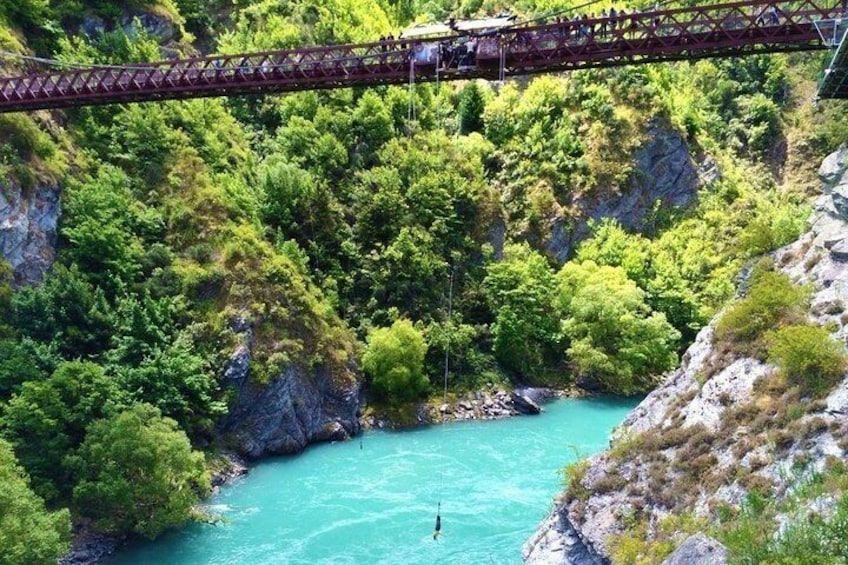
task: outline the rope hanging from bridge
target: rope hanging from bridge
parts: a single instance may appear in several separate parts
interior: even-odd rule
[[[447,390],[449,371],[449,361],[452,313],[452,298],[454,278],[454,271],[452,266],[451,268],[449,278],[448,309],[446,323],[446,338],[444,364],[443,397],[443,402],[440,411],[442,416],[441,427],[442,434],[444,434],[446,421],[446,411],[442,411],[442,409],[446,410],[447,402]],[[439,494],[437,506],[436,522],[433,537],[436,541],[441,534],[441,517],[440,513],[442,494],[444,483],[444,462],[440,467],[440,475]]]
[[[412,123],[415,119],[415,93],[414,89],[415,85],[415,64],[414,59],[410,56],[409,75],[409,80],[408,93],[409,97],[408,118],[407,130],[410,138],[412,134]]]

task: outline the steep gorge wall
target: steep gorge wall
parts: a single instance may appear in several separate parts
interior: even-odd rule
[[[706,518],[717,505],[726,504],[739,507],[754,485],[766,485],[780,498],[797,479],[792,466],[804,460],[807,472],[823,470],[829,457],[844,459],[848,454],[848,378],[844,379],[821,400],[799,399],[805,413],[784,429],[774,427],[786,405],[785,397],[770,398],[758,390],[758,378],[770,375],[775,368],[756,359],[744,357],[724,361],[714,342],[714,323],[702,330],[685,354],[680,366],[630,414],[617,431],[612,449],[591,459],[576,488],[563,498],[524,547],[525,561],[534,564],[592,564],[609,562],[611,537],[625,532],[627,521],[638,515],[654,528],[664,517],[689,512]],[[773,254],[778,267],[796,283],[809,285],[814,289],[808,321],[831,329],[833,337],[844,343],[848,334],[846,307],[848,303],[848,149],[830,155],[819,169],[825,192],[816,202],[809,233]]]
[[[55,258],[58,220],[61,212],[61,186],[41,186],[28,190],[17,184],[9,184],[0,188],[0,255],[12,266],[15,285],[34,284],[41,281],[44,275],[51,267]]]
[[[709,166],[709,161],[698,162],[680,132],[656,118],[649,125],[645,137],[645,143],[638,149],[633,157],[633,172],[626,189],[613,197],[600,197],[596,194],[585,196],[572,204],[577,217],[560,217],[553,220],[550,226],[550,234],[545,244],[547,251],[560,262],[565,262],[576,245],[590,235],[590,223],[607,218],[615,219],[627,230],[643,230],[653,214],[660,210],[686,208],[693,203],[703,182],[709,182],[717,172]]]
[[[297,365],[289,366],[267,384],[252,383],[250,376],[252,328],[243,323],[237,326],[242,342],[231,358],[225,371],[225,384],[237,395],[229,413],[219,425],[219,432],[232,447],[245,456],[253,459],[268,455],[300,453],[309,443],[347,439],[359,432],[359,399],[360,385],[352,365],[342,371],[325,366],[307,369]]]

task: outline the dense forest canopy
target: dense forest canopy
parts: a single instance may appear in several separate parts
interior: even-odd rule
[[[450,387],[461,389],[492,383],[584,384],[600,390],[628,394],[649,391],[695,334],[733,294],[736,274],[750,259],[795,239],[805,225],[815,161],[848,137],[840,106],[807,104],[823,56],[803,53],[583,71],[494,84],[480,82],[307,92],[286,95],[106,106],[0,116],[0,170],[5,184],[31,191],[44,184],[63,187],[58,261],[40,286],[13,285],[11,269],[0,267],[0,468],[27,497],[20,502],[55,535],[34,529],[45,552],[11,562],[48,562],[67,538],[67,507],[111,533],[153,536],[186,520],[209,484],[198,449],[215,446],[215,422],[228,411],[229,394],[221,370],[239,341],[233,320],[253,327],[251,380],[267,384],[289,366],[329,367],[338,379],[359,379],[361,364],[378,400],[389,404],[420,399],[440,382],[446,348],[451,360]],[[415,22],[512,10],[524,17],[568,9],[569,0],[522,0],[512,4],[487,0],[310,0],[162,1],[30,0],[0,2],[0,45],[7,51],[91,64],[154,61],[169,53],[228,52],[377,39]],[[586,222],[587,203],[613,201],[650,181],[639,167],[639,152],[659,136],[678,139],[700,176],[689,206],[669,207],[658,201],[631,227],[607,218],[589,222],[589,237],[564,249],[555,234]],[[135,446],[163,470],[139,488]],[[163,25],[147,30],[138,15],[153,14]],[[447,316],[446,295],[453,280],[452,314]],[[3,72],[26,70],[19,61]],[[178,484],[181,497],[167,496]]]

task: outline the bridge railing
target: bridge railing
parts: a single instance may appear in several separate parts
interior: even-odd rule
[[[741,2],[619,14],[614,17],[575,19],[528,27],[516,26],[504,32],[501,37],[511,57],[508,61],[518,65],[523,60],[541,61],[561,54],[574,55],[593,53],[599,56],[607,56],[610,50],[626,51],[630,56],[639,55],[641,50],[655,54],[665,48],[678,51],[687,45],[692,49],[749,44],[757,40],[764,42],[781,41],[781,37],[793,41],[805,34],[815,40],[815,22],[844,12],[844,3],[831,0],[758,0],[753,2]]]
[[[563,61],[563,69],[593,61],[628,62],[644,57],[660,61],[665,53],[679,58],[705,56],[720,49],[727,54],[737,48],[740,53],[744,48],[770,45],[774,51],[781,42],[811,48],[821,46],[814,24],[817,20],[844,15],[845,5],[842,0],[756,0],[752,2],[734,2],[709,6],[698,6],[619,14],[614,17],[587,17],[532,26],[516,26],[502,32],[500,40],[507,54],[503,62],[512,72],[531,71],[535,67],[555,68],[557,61]]]
[[[767,46],[776,51],[784,43],[803,49],[823,46],[814,27],[815,21],[845,16],[846,0],[756,0],[618,14],[614,17],[597,17],[506,28],[478,36],[474,69],[463,68],[464,76],[495,77],[537,70],[620,64],[633,61],[704,56],[712,53],[731,54],[753,46]],[[463,39],[456,35],[434,39],[404,39],[356,44],[312,47],[234,55],[219,55],[128,66],[94,66],[22,77],[0,78],[0,111],[17,108],[59,107],[75,104],[228,94],[232,92],[255,92],[401,82],[420,72],[425,80],[431,80],[439,74],[438,58],[420,64],[413,57],[423,47],[431,48],[440,43],[456,44]]]
[[[323,80],[342,80],[349,77],[366,77],[388,71],[405,72],[409,65],[409,50],[405,41],[391,41],[335,46],[327,46],[233,55],[221,55],[125,66],[95,66],[23,77],[0,78],[0,99],[21,101],[39,97],[94,96],[115,90],[128,92],[160,87],[177,88],[201,88],[205,85],[219,87],[223,84],[240,84],[271,79],[296,81],[305,79],[317,82]]]

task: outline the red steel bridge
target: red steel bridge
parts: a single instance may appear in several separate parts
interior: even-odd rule
[[[846,0],[756,0],[628,13],[614,17],[520,24],[482,32],[473,39],[474,56],[459,63],[439,56],[445,51],[441,45],[464,45],[471,37],[459,34],[436,38],[397,39],[389,41],[304,48],[235,55],[222,55],[127,66],[94,66],[0,79],[0,112],[7,112],[101,104],[380,85],[427,81],[479,78],[501,80],[508,76],[643,63],[821,49],[827,47],[816,29],[816,23],[829,20],[840,21],[846,9]]]

